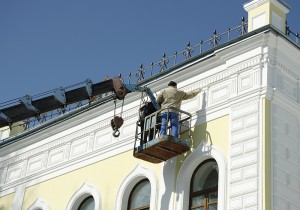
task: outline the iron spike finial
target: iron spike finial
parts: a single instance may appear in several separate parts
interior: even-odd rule
[[[131,77],[132,75],[130,71],[127,78],[128,78],[128,83],[131,84]]]
[[[144,70],[143,64],[141,64],[139,69],[137,73],[136,72],[136,76],[139,78],[137,80],[138,82],[143,80],[144,78],[145,68]]]
[[[183,53],[185,56],[187,60],[189,58],[192,57],[192,53],[194,52],[193,47],[189,41],[187,45],[187,46]]]
[[[153,69],[154,63],[152,61],[150,65],[151,69],[150,76],[154,75],[153,74]]]
[[[161,66],[161,70],[159,71],[165,71],[163,70],[167,69],[167,64],[169,61],[167,57],[166,58],[166,53],[163,53],[162,59],[160,63],[159,64],[160,68]]]
[[[212,44],[214,48],[215,47],[218,45],[218,40],[219,42],[221,38],[219,34],[218,35],[216,30],[215,29],[213,35],[210,40],[210,44]]]
[[[178,53],[177,50],[174,54],[174,67],[176,65]]]

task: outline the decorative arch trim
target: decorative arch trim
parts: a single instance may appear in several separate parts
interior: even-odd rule
[[[77,209],[84,199],[90,196],[93,196],[95,204],[95,210],[101,210],[101,206],[102,202],[101,195],[97,188],[86,182],[73,194],[73,195],[69,202],[66,208],[66,210],[70,210]]]
[[[46,210],[51,210],[51,209],[47,203],[41,199],[39,198],[37,198],[33,204],[27,209],[30,210],[41,210],[39,209]]]
[[[225,157],[221,151],[215,147],[206,143],[206,141],[202,141],[196,149],[187,157],[179,171],[177,179],[176,195],[177,195],[175,202],[176,202],[176,210],[189,209],[190,184],[192,175],[195,170],[199,164],[208,159],[213,158],[217,163],[219,171],[218,182],[218,209],[222,210],[226,209],[225,207],[226,193],[227,167],[227,163]]]
[[[150,210],[154,210],[156,205],[157,205],[157,179],[154,172],[150,169],[142,166],[138,164],[129,175],[125,178],[120,187],[118,191],[116,202],[116,210],[127,210],[129,196],[132,190],[137,183],[143,179],[147,178],[149,180],[151,187],[150,209]]]

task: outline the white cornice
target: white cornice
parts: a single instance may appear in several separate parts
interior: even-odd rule
[[[264,4],[269,2],[274,4],[286,13],[288,13],[290,8],[290,7],[287,3],[280,0],[281,1],[275,0],[253,0],[251,1],[247,2],[249,3],[244,4],[244,8],[248,13],[251,9],[252,10]]]

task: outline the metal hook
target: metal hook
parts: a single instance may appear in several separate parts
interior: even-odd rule
[[[115,129],[113,133],[114,138],[115,137],[119,137],[120,133],[119,129]]]

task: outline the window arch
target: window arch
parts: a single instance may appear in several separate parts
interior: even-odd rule
[[[124,180],[121,185],[117,194],[116,202],[116,206],[115,210],[126,210],[130,207],[128,207],[128,202],[130,195],[134,188],[140,181],[145,179],[148,180],[151,187],[150,205],[150,210],[155,210],[155,208],[157,204],[157,179],[155,175],[154,171],[146,167],[144,167],[138,164],[133,170]]]
[[[194,172],[192,176],[191,182],[190,193],[190,200],[189,209],[210,210],[216,210],[217,208],[218,196],[218,167],[216,161],[213,159],[208,159],[199,165]]]
[[[151,187],[151,185],[148,179],[144,179],[140,181],[135,185],[130,194],[128,202],[128,210],[149,210],[150,208]]]
[[[66,208],[66,210],[72,210],[76,209],[81,210],[91,210],[89,209],[96,210],[101,210],[101,196],[100,192],[96,188],[89,184],[85,182],[73,195],[68,204]],[[93,203],[94,208],[88,207],[92,205]]]
[[[183,163],[178,173],[176,184],[176,192],[177,196],[176,205],[176,210],[189,209],[190,188],[191,180],[194,172],[200,164],[206,160],[213,158],[216,162],[218,166],[218,179],[219,177],[218,184],[218,210],[223,210],[227,209],[226,206],[226,193],[227,189],[226,185],[227,175],[227,162],[224,153],[213,145],[211,145],[204,140],[200,144],[186,159]]]

